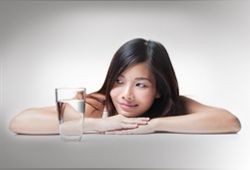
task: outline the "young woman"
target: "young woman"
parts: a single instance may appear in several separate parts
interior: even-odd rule
[[[87,96],[86,101],[86,114],[84,132],[102,133],[109,134],[142,134],[158,132],[189,133],[237,133],[241,127],[239,120],[231,113],[224,109],[205,105],[184,96],[180,96],[177,80],[174,70],[167,52],[163,45],[158,42],[145,40],[140,38],[129,41],[120,47],[113,57],[105,80],[100,90]],[[33,108],[25,110],[14,117],[10,123],[10,129],[14,132],[20,134],[57,134],[59,128],[56,107],[45,107],[43,108]],[[102,116],[107,112],[107,117]]]

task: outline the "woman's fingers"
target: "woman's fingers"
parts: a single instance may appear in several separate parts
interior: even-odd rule
[[[113,116],[103,119],[104,123],[105,121],[105,126],[104,131],[124,130],[135,129],[139,127],[141,125],[147,125],[150,119],[145,117],[133,118],[128,118],[124,116],[120,115],[115,115],[117,116]]]
[[[122,120],[123,123],[130,124],[134,124],[143,125],[147,124],[150,119],[148,118],[126,118]]]
[[[130,124],[122,123],[121,126],[122,129],[131,129],[136,128],[139,126],[136,124]]]
[[[126,132],[128,131],[108,131],[103,134],[110,135],[123,135],[128,134]]]

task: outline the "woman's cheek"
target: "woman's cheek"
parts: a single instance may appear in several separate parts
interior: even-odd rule
[[[115,87],[117,88],[113,88],[110,92],[110,95],[113,101],[115,98],[117,98],[118,94],[120,94],[120,90],[121,91],[119,87]]]
[[[153,91],[149,90],[145,91],[138,92],[137,97],[138,100],[148,105],[148,104],[152,104],[152,103],[154,99],[154,95]]]

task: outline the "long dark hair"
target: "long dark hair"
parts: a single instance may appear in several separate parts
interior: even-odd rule
[[[147,116],[152,118],[157,117],[166,116],[177,115],[177,109],[179,101],[179,91],[177,79],[172,65],[168,54],[164,46],[160,43],[155,41],[142,39],[143,38],[138,38],[129,41],[122,45],[114,55],[110,65],[104,82],[101,88],[98,92],[104,94],[106,98],[106,106],[109,116],[116,115],[117,112],[113,104],[111,99],[110,92],[114,85],[119,75],[123,72],[128,68],[135,65],[143,62],[147,63],[152,72],[154,77],[156,81],[156,89],[160,96],[160,97],[155,99],[152,105],[147,112],[146,112],[141,116]]]

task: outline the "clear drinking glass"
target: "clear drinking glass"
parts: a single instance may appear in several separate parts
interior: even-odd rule
[[[86,89],[84,88],[55,88],[55,93],[57,108],[59,123],[59,133],[61,137],[62,140],[67,141],[80,141],[82,140],[84,121],[85,107],[85,103]]]

